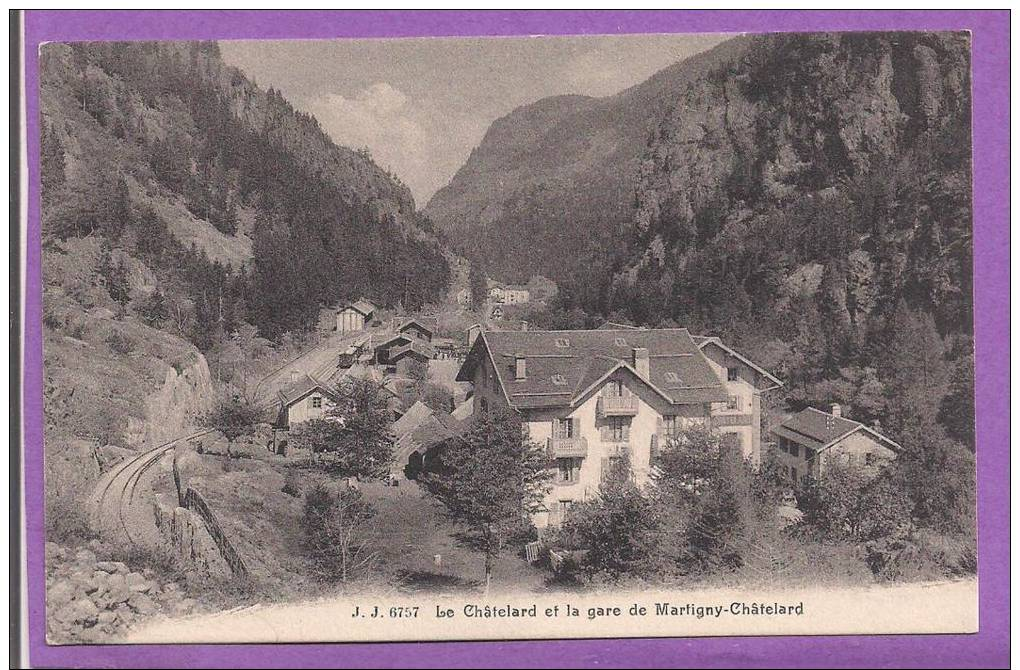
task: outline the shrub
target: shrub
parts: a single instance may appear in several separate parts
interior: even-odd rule
[[[284,493],[293,497],[301,497],[301,486],[299,477],[294,471],[288,471],[285,475],[284,480],[284,484],[281,490]]]
[[[863,545],[864,560],[877,578],[892,581],[922,581],[942,579],[948,576],[962,576],[976,573],[976,557],[974,543],[964,535],[948,536],[923,530],[911,530],[907,532],[870,541]]]
[[[581,572],[590,579],[617,581],[623,577],[648,577],[662,570],[662,553],[659,549],[663,535],[664,523],[658,507],[642,493],[632,480],[626,459],[621,459],[607,476],[594,500],[572,507],[560,533],[559,541],[566,546],[584,549],[586,553],[578,566]]]
[[[114,353],[125,355],[130,354],[134,349],[134,341],[128,336],[117,331],[112,331],[105,339],[106,343]]]

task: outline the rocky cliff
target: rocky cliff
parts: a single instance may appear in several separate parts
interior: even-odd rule
[[[595,261],[613,258],[634,217],[634,191],[649,135],[682,86],[704,74],[712,65],[737,57],[746,47],[746,40],[735,39],[660,72],[639,85],[609,97],[561,96],[544,99],[497,119],[449,185],[437,192],[424,210],[455,246],[486,266],[491,275],[506,280],[524,280],[537,273],[559,280],[581,273]]]

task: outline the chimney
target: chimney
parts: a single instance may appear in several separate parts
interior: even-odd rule
[[[633,356],[632,364],[639,376],[645,379],[648,379],[650,375],[649,362],[649,354],[647,348],[633,348],[632,352]]]
[[[522,380],[526,379],[526,358],[521,354],[515,354],[515,380]]]
[[[831,409],[830,413],[835,417],[841,417],[841,408],[840,404],[834,403],[831,405]]]

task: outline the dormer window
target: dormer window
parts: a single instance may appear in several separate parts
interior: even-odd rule
[[[312,408],[322,408],[322,396],[313,396],[311,400],[312,400]]]
[[[680,384],[680,377],[676,372],[668,371],[665,374],[665,381],[670,384]]]
[[[617,346],[626,347],[627,345],[626,339],[623,337],[619,337],[615,338],[615,345]]]
[[[565,385],[566,383],[565,377],[561,374],[554,374],[551,378],[552,383],[556,385]]]
[[[569,338],[560,337],[562,338],[556,338],[555,342],[555,346],[559,348],[566,348],[570,346]]]

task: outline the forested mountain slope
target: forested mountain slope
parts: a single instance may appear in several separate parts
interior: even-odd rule
[[[602,258],[574,256],[579,247],[561,243],[527,249],[548,263],[576,264],[562,284],[558,309],[529,315],[535,325],[565,327],[597,324],[602,317],[645,325],[678,324],[701,333],[722,335],[789,382],[779,396],[794,407],[842,402],[857,419],[880,424],[896,438],[936,421],[963,443],[973,446],[972,251],[969,37],[964,34],[781,34],[750,37],[744,47],[667,92],[670,102],[651,129],[633,175],[633,189],[617,196],[613,206],[632,213],[627,226]],[[533,212],[556,209],[559,201],[534,195]],[[571,221],[590,222],[581,200]],[[586,224],[576,232],[607,244]],[[590,202],[598,204],[605,193],[593,187]],[[555,225],[534,215],[533,226]],[[556,161],[557,151],[549,151],[543,160]],[[483,222],[478,244],[487,240]]]
[[[84,533],[83,502],[97,475],[98,449],[149,446],[177,435],[201,419],[216,398],[216,384],[244,365],[247,343],[278,344],[284,353],[316,322],[320,306],[365,296],[384,306],[401,304],[410,309],[444,298],[449,274],[444,250],[404,186],[362,154],[334,145],[311,117],[295,111],[275,90],[264,91],[220,61],[216,44],[154,43],[53,44],[41,50],[41,153],[47,497],[47,523],[54,539]]]
[[[312,325],[319,305],[364,294],[383,304],[409,303],[410,308],[443,296],[449,271],[429,222],[417,213],[409,190],[362,154],[333,144],[312,117],[296,111],[274,90],[263,91],[237,70],[224,66],[214,43],[90,43],[45,46],[42,56],[42,112],[44,168],[44,233],[52,239],[97,235],[109,246],[165,271],[173,292],[192,304],[195,325],[229,332],[235,324],[248,319],[268,338]],[[188,333],[199,346],[207,345],[216,333]]]
[[[424,211],[447,236],[453,246],[484,265],[493,277],[507,281],[524,281],[537,273],[558,280],[593,273],[592,266],[616,255],[635,214],[634,192],[640,164],[650,134],[671,102],[676,91],[717,64],[736,57],[746,46],[746,40],[738,38],[663,70],[641,84],[604,99],[573,95],[547,98],[518,109],[493,122],[482,141],[448,185],[433,196]]]

